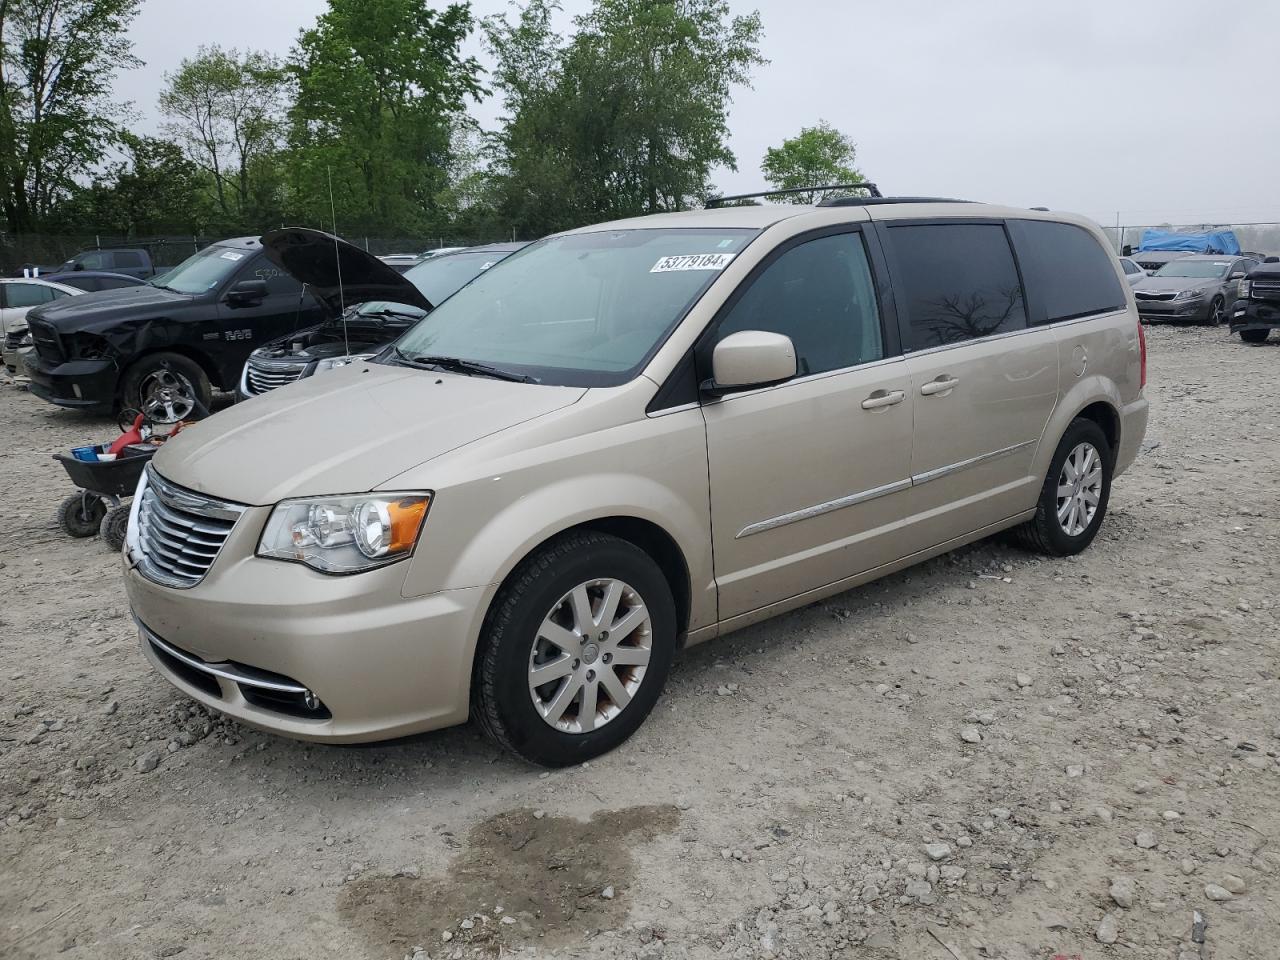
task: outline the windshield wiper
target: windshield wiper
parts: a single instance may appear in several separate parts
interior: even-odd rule
[[[540,382],[534,377],[502,369],[488,364],[460,358],[439,356],[410,356],[397,347],[392,348],[397,361],[404,365],[423,368],[433,368],[470,375],[484,376],[512,382],[535,383]]]
[[[396,317],[411,320],[417,320],[426,315],[420,311],[413,313],[386,308],[381,308],[376,310],[362,311],[357,309],[353,314],[353,319],[368,318],[391,317]]]

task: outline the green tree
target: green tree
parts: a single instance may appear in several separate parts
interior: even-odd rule
[[[497,62],[493,82],[503,92],[508,115],[498,138],[500,206],[523,233],[537,234],[596,220],[686,208],[708,195],[710,170],[720,165],[735,169],[736,159],[728,147],[728,112],[734,88],[749,84],[752,68],[765,63],[758,51],[762,23],[757,13],[733,17],[725,0],[595,0],[591,11],[575,19],[575,33],[567,41],[552,30],[550,19],[559,6],[552,0],[530,0],[515,21],[497,17],[486,22],[486,37]]]
[[[290,176],[292,206],[306,223],[329,223],[329,176],[341,229],[416,230],[439,224],[438,193],[448,185],[451,133],[464,112],[466,98],[482,95],[479,64],[459,50],[473,24],[468,4],[452,4],[438,13],[419,0],[331,0],[314,28],[302,33],[289,66],[297,81],[297,98],[291,111]]]
[[[36,229],[57,203],[76,188],[76,177],[98,164],[118,138],[116,120],[126,107],[111,97],[115,72],[140,65],[125,34],[142,0],[0,0],[0,204],[12,232],[28,232]]]
[[[133,237],[176,231],[198,233],[209,211],[203,210],[200,200],[210,176],[187,158],[177,144],[162,139],[140,136],[126,132],[120,135],[126,158],[110,165],[86,186],[79,187],[56,210],[50,228],[81,233],[87,225],[98,231]]]
[[[764,178],[776,189],[794,189],[833,184],[860,183],[866,178],[854,167],[856,146],[852,139],[821,119],[816,126],[802,128],[797,136],[784,140],[781,146],[767,149],[761,168]],[[818,198],[816,192],[808,195],[811,203]]]
[[[200,47],[194,58],[184,59],[176,71],[165,75],[166,85],[159,98],[160,111],[167,119],[163,129],[183,146],[189,158],[209,173],[215,199],[224,222],[250,224],[261,221],[264,190],[269,198],[275,187],[276,164],[270,161],[283,140],[287,79],[280,63],[266,52],[226,50],[216,46]]]

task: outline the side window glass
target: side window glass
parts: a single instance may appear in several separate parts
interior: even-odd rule
[[[1003,225],[955,223],[891,227],[888,231],[896,272],[905,290],[907,349],[918,350],[947,345],[1026,328],[1027,318],[1021,284]]]
[[[1127,259],[1121,261],[1124,272],[1128,275],[1132,275],[1138,273],[1139,269],[1135,263]]]
[[[1121,283],[1115,274],[1111,251],[1105,248],[1091,232],[1075,224],[1035,220],[1013,220],[1010,226],[1027,286],[1043,315],[1036,315],[1035,322],[1051,322],[1124,309],[1126,299]]]
[[[279,296],[288,295],[298,299],[302,289],[302,284],[289,274],[273,264],[264,256],[257,256],[236,276],[236,281],[255,279],[266,281],[269,296]]]
[[[6,284],[7,306],[15,308],[27,308],[50,302],[53,298],[53,288],[37,284],[19,283]]]
[[[722,320],[717,331],[717,338],[748,329],[784,334],[791,338],[795,348],[799,375],[830,371],[883,358],[880,318],[870,269],[861,234],[850,233],[822,237],[799,244],[782,254],[761,273]]]
[[[138,252],[132,251],[122,251],[114,253],[115,266],[119,268],[140,268],[144,266],[142,257]]]
[[[108,269],[107,260],[107,255],[102,252],[91,252],[82,255],[78,258],[78,262],[84,270],[97,271]]]

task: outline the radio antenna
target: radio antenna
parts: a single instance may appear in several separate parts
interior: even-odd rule
[[[327,167],[328,187],[331,210],[331,218],[333,233],[335,257],[339,292],[340,312],[344,343],[344,354],[349,358],[350,352],[345,305],[345,299],[340,259],[339,241],[337,236],[336,213],[332,183],[332,174],[331,167]]]

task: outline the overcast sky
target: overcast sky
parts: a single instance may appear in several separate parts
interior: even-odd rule
[[[757,71],[753,89],[736,92],[729,116],[738,172],[718,171],[714,181],[727,193],[762,189],[759,163],[766,148],[823,118],[854,138],[858,146],[858,167],[888,194],[926,194],[1077,211],[1112,225],[1118,214],[1124,224],[1280,221],[1280,104],[1275,42],[1280,35],[1280,2],[1240,4],[1175,0],[1149,4],[1086,0],[1050,4],[1013,0],[756,0],[729,0],[736,13],[759,9],[765,26],[762,53],[771,63]],[[144,116],[140,126],[155,127],[155,98],[164,75],[204,42],[284,54],[327,5],[321,0],[146,0],[131,34],[145,67],[119,76],[118,91]],[[502,107],[491,98],[472,112],[491,128]],[[473,0],[479,17],[508,9],[505,0]],[[588,8],[590,0],[563,0],[567,17]],[[469,51],[486,61],[479,43]]]

